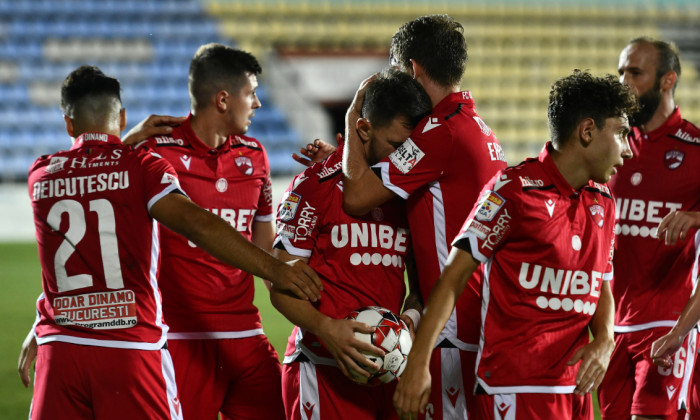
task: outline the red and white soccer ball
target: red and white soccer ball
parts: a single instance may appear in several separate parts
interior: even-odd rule
[[[405,367],[408,355],[411,349],[412,341],[408,327],[398,316],[387,309],[376,306],[369,306],[352,311],[346,318],[358,321],[377,328],[373,334],[367,334],[355,332],[355,337],[361,340],[383,349],[387,354],[383,357],[370,354],[364,354],[369,360],[381,366],[380,370],[372,373],[369,378],[359,375],[353,375],[358,382],[368,385],[373,386],[394,381],[401,375]]]

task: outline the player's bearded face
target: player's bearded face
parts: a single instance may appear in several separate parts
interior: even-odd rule
[[[640,94],[638,98],[639,102],[639,110],[630,115],[630,123],[634,126],[641,126],[650,120],[661,102],[661,98],[660,79],[657,78],[653,87],[649,89],[645,92]]]

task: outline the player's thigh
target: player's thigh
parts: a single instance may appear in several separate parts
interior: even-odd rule
[[[616,334],[615,339],[615,347],[605,376],[601,384],[598,389],[598,397],[602,420],[629,420],[630,416],[630,409],[634,395],[635,387],[635,362],[630,354],[629,343],[630,334]]]
[[[471,389],[466,389],[463,373],[474,377],[474,358],[470,358],[470,354],[465,356],[467,361],[471,360],[471,366],[463,367],[462,362],[465,358],[462,353],[467,353],[453,347],[443,348],[439,347],[434,349],[431,355],[430,370],[432,380],[430,397],[424,413],[418,415],[418,420],[461,420],[467,418],[467,393],[472,394],[474,381],[470,380]]]
[[[94,418],[89,386],[89,382],[83,380],[81,372],[86,366],[79,356],[77,351],[71,351],[72,346],[77,350],[79,346],[65,343],[55,342],[39,346],[35,369],[35,381],[30,416],[31,420],[42,419],[90,419]]]
[[[476,405],[474,418],[482,420],[549,420],[553,419],[570,420],[593,420],[592,409],[589,417],[581,418],[574,414],[574,398],[579,398],[572,394],[497,394],[493,395],[479,394],[475,398]]]
[[[641,416],[663,416],[668,419],[676,419],[679,411],[686,403],[695,357],[695,336],[687,337],[678,352],[674,355],[672,368],[664,368],[654,365],[651,359],[650,350],[653,342],[668,332],[669,328],[655,328],[638,335],[639,343],[635,357],[636,365],[635,375],[636,389],[631,408],[631,414]]]
[[[167,349],[153,351],[113,349],[100,348],[96,353],[102,362],[102,367],[91,376],[95,413],[95,418],[110,420],[146,418],[151,419],[183,419],[182,407],[177,394],[172,361]]]
[[[218,362],[217,340],[169,340],[168,345],[175,369],[175,376],[182,408],[186,419],[216,420],[227,391],[228,383],[222,379],[222,367]]]
[[[224,364],[228,370],[228,390],[221,408],[222,419],[227,420],[240,419],[284,419],[284,407],[282,401],[282,390],[281,367],[277,353],[264,335],[230,340],[220,340],[220,351],[219,358],[227,360]]]

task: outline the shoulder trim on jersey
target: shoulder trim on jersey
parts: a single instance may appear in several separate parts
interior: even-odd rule
[[[459,103],[457,109],[452,113],[443,118],[446,121],[459,113],[461,109],[463,104],[461,103]]]
[[[691,138],[685,138],[681,137],[671,134],[667,134],[668,137],[682,142],[686,144],[688,144],[696,146],[700,146],[700,139],[699,137]],[[684,131],[683,134],[687,134]]]
[[[155,146],[156,148],[165,147],[176,147],[189,149],[193,149],[192,145],[186,144],[188,145],[183,145],[175,143],[156,143]],[[143,147],[153,147],[150,145],[146,145]],[[137,147],[141,147],[140,143]]]
[[[587,191],[597,193],[607,198],[612,200],[612,196],[609,194],[597,188],[586,186],[584,189]]]
[[[247,144],[239,143],[240,144],[235,144],[231,145],[231,149],[242,147],[243,147],[254,150],[262,151],[262,148],[258,147],[251,146]]]
[[[550,185],[540,186],[530,186],[522,187],[522,191],[539,190],[549,190],[555,188],[555,185],[553,184],[548,184]]]

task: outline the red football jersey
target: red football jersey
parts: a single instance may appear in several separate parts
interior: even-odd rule
[[[549,144],[536,159],[530,159],[497,175],[487,184],[479,201],[474,207],[454,245],[469,252],[485,266],[482,296],[482,333],[477,361],[477,381],[489,394],[526,393],[572,393],[575,387],[575,378],[578,366],[566,366],[575,351],[589,342],[588,325],[598,303],[602,282],[612,278],[612,257],[614,237],[614,201],[607,186],[592,182],[578,191],[574,190],[560,174],[549,153]]]
[[[161,234],[162,257],[161,276],[164,313],[171,330],[168,338],[237,338],[262,334],[259,312],[253,304],[254,292],[254,279],[251,274],[225,264],[200,249],[183,237],[163,227]],[[203,143],[192,131],[189,117],[182,125],[174,128],[171,135],[150,139],[149,145],[171,163],[177,172],[181,183],[193,202],[226,220],[246,238],[251,239],[253,221],[272,222],[272,200],[268,158],[263,147],[256,139],[244,136],[233,136],[218,149],[213,149]]]
[[[498,141],[491,130],[477,114],[471,93],[466,91],[450,94],[433,109],[433,113],[419,124],[406,142],[388,157],[373,167],[386,187],[405,199],[414,253],[419,256],[416,260],[422,298],[426,302],[443,268],[449,252],[451,242],[457,234],[483,186],[497,172],[506,167],[504,154]],[[460,349],[475,349],[479,338],[478,323],[473,321],[479,317],[479,273],[475,273],[475,278],[458,302],[456,313],[450,318],[440,339],[447,338]]]
[[[138,150],[123,145],[119,138],[103,133],[86,133],[77,138],[70,150],[39,158],[30,168],[28,184],[34,215],[42,277],[43,293],[36,304],[39,316],[35,330],[39,344],[56,341],[85,345],[151,350],[159,349],[164,345],[168,328],[163,322],[160,294],[157,281],[159,253],[158,226],[149,214],[150,207],[165,195],[179,189],[176,173],[168,162],[146,149]]]
[[[700,211],[700,177],[697,172],[700,167],[700,129],[682,118],[678,107],[664,125],[649,133],[643,133],[634,126],[628,140],[635,157],[626,162],[609,184],[616,197],[616,230],[617,238],[615,259],[616,271],[612,287],[616,304],[615,332],[636,331],[659,326],[672,327],[687,302],[698,274],[698,254],[700,250],[700,235],[695,232],[673,246],[668,246],[656,238],[658,224],[668,213],[675,210]]]
[[[409,245],[409,236],[403,201],[397,198],[374,209],[367,216],[353,217],[343,212],[341,159],[342,161],[342,144],[338,149],[325,160],[307,169],[295,178],[283,196],[277,216],[277,234],[274,246],[296,256],[309,258],[309,266],[317,272],[323,283],[322,298],[314,304],[321,313],[336,319],[344,318],[353,310],[366,306],[381,306],[395,313],[400,312],[406,292],[404,279],[405,261]],[[285,361],[293,360],[300,351],[317,363],[333,363],[330,354],[322,348],[318,338],[296,327],[290,338]]]

